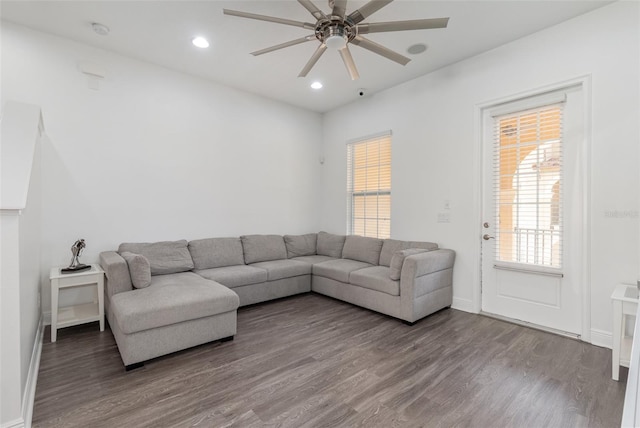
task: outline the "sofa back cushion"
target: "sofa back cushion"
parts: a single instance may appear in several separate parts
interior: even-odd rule
[[[291,258],[303,256],[316,255],[317,239],[317,235],[315,232],[310,234],[300,235],[284,235],[284,240],[287,251],[288,258]]]
[[[177,241],[167,241],[152,243],[121,243],[118,250],[120,254],[127,252],[143,255],[149,261],[150,265],[151,275],[159,275],[189,271],[194,268],[194,264],[188,249],[186,240],[181,240]]]
[[[342,258],[354,260],[376,265],[378,264],[383,241],[379,239],[370,237],[366,237],[355,235],[350,235],[346,237],[342,253]]]
[[[346,236],[342,235],[337,235],[321,231],[317,236],[317,247],[316,251],[318,255],[322,255],[337,258],[341,258],[342,256],[343,248]]]
[[[249,264],[258,262],[285,259],[287,258],[287,250],[282,236],[278,235],[245,235],[240,238],[242,243],[245,263]]]
[[[222,267],[237,265],[244,265],[243,247],[240,238],[234,237],[227,238],[212,238],[189,241],[188,248],[192,257],[195,269],[201,270]]]
[[[428,250],[434,250],[438,249],[438,245],[436,243],[415,241],[406,241],[391,239],[385,239],[380,254],[379,265],[390,267],[392,257],[396,251],[412,248],[416,248]]]

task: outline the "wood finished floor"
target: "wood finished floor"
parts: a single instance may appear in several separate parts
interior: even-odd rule
[[[238,334],[233,342],[208,344],[147,362],[143,368],[126,373],[110,330],[99,333],[96,323],[59,330],[57,343],[50,343],[49,328],[45,333],[33,417],[33,427],[318,427],[529,427],[620,426],[627,370],[622,368],[620,383],[610,380],[611,350],[474,314],[446,309],[412,325],[312,293],[238,310]]]

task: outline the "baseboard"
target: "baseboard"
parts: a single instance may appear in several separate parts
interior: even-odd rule
[[[591,329],[591,344],[598,346],[607,348],[612,349],[613,340],[613,336],[611,332],[604,331],[596,329]]]
[[[0,428],[23,428],[25,427],[24,420],[21,418],[5,423],[1,425],[0,424]]]
[[[453,297],[452,304],[452,308],[463,311],[471,313],[478,313],[474,309],[472,300],[457,298],[458,297]]]
[[[32,420],[35,397],[36,387],[38,374],[40,363],[42,348],[44,333],[44,323],[43,316],[41,316],[39,322],[32,353],[22,404],[22,416],[25,428],[30,428]]]
[[[1,424],[0,428],[31,428],[37,380],[40,362],[45,325],[43,320],[44,316],[40,316],[32,351],[25,388],[22,400],[21,418]]]

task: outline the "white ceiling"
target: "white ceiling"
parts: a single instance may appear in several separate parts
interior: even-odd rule
[[[417,1],[397,0],[369,17],[365,22],[378,22],[412,19],[450,17],[448,28],[442,29],[370,34],[366,37],[411,58],[411,63],[403,66],[356,46],[351,46],[351,51],[360,74],[360,80],[351,81],[338,52],[327,51],[305,79],[296,77],[318,46],[316,40],[255,57],[250,52],[308,35],[311,31],[296,27],[223,15],[222,9],[226,8],[314,23],[312,15],[296,1],[160,1],[4,1],[0,2],[2,19],[177,70],[314,111],[323,112],[358,99],[358,88],[364,88],[369,95],[543,29],[602,6],[612,1],[556,0],[532,1],[513,0],[491,1]],[[189,41],[198,34],[209,39],[211,45],[206,51],[193,47]],[[91,30],[91,22],[98,22],[110,27],[110,34],[102,37]],[[406,48],[416,43],[428,44],[428,50],[420,55],[409,55]],[[346,13],[365,5],[365,1],[349,0]],[[329,11],[327,0],[313,0],[325,13]],[[321,81],[325,87],[318,91],[310,89],[310,84],[316,80]]]

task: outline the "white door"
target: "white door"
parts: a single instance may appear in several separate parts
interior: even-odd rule
[[[582,297],[583,205],[582,152],[584,143],[583,94],[579,85],[569,88],[483,109],[483,189],[482,264],[482,312],[501,316],[576,335],[582,335]]]

